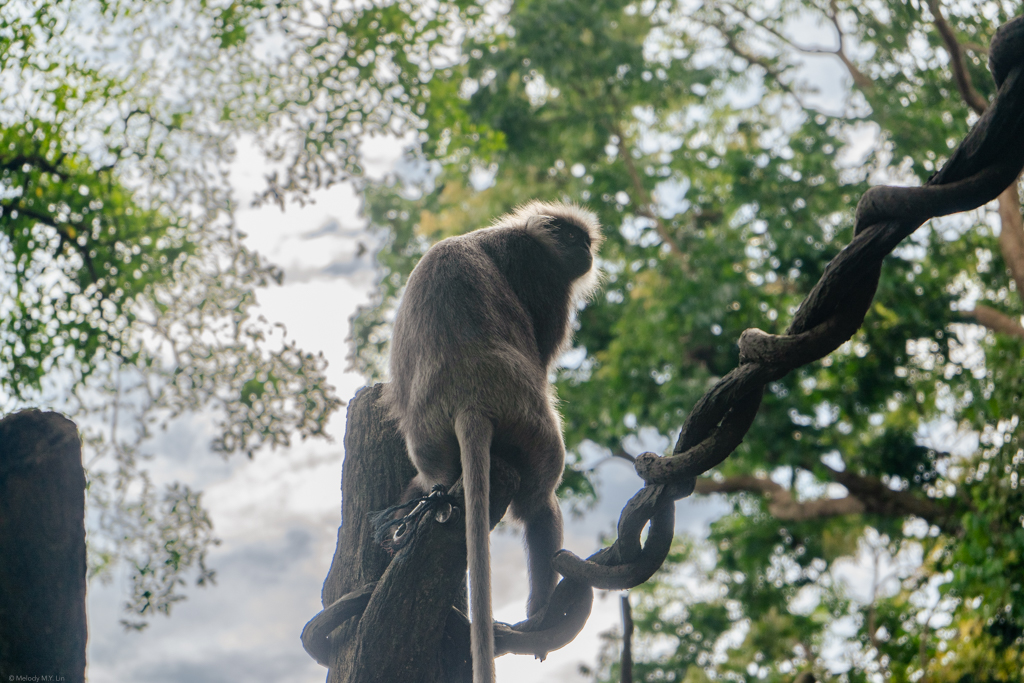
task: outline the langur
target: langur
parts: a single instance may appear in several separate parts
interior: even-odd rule
[[[398,310],[390,352],[391,381],[381,400],[398,423],[417,473],[410,488],[427,493],[436,485],[451,486],[463,474],[471,600],[473,683],[489,683],[494,678],[489,553],[489,480],[491,455],[502,459],[519,473],[520,484],[511,504],[513,516],[524,523],[530,582],[527,616],[536,616],[545,608],[558,579],[550,561],[562,543],[562,518],[555,494],[565,464],[560,418],[547,374],[571,338],[570,317],[576,305],[591,294],[599,281],[593,258],[602,239],[596,215],[575,205],[533,201],[496,220],[493,226],[441,241],[429,249],[412,272]]]

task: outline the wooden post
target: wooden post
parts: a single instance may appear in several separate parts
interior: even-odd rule
[[[621,661],[621,670],[620,683],[632,683],[633,679],[632,638],[634,629],[634,625],[628,594],[621,596],[621,610],[623,626],[623,643]]]
[[[28,410],[0,419],[0,680],[5,681],[26,677],[69,683],[84,682],[87,629],[85,605],[86,583],[86,561],[84,515],[85,478],[77,425],[59,414]]]
[[[404,490],[416,472],[407,455],[404,442],[395,424],[377,404],[383,385],[377,384],[360,390],[349,403],[344,441],[345,455],[342,471],[342,524],[339,528],[335,556],[322,590],[322,602],[325,608],[344,595],[380,578],[391,560],[388,554],[373,538],[374,530],[369,519],[369,513],[385,509],[399,500]],[[328,683],[339,683],[356,655],[358,642],[355,636],[357,620],[352,618],[334,631]]]
[[[464,521],[459,513],[442,523],[428,517],[420,525],[415,538],[392,559],[375,539],[369,514],[396,504],[415,473],[396,425],[377,404],[382,384],[361,390],[349,404],[342,481],[342,520],[335,556],[321,595],[325,609],[346,595],[364,589],[365,607],[334,629],[330,637],[328,683],[454,683],[471,680],[468,622],[464,614],[466,557]],[[518,475],[503,463],[492,459],[491,526],[501,519],[518,485]],[[450,492],[461,498],[461,481]]]

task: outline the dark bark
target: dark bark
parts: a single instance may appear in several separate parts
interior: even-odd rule
[[[572,579],[584,585],[611,590],[632,588],[645,582],[660,568],[669,553],[674,536],[675,500],[689,495],[693,490],[693,479],[684,487],[657,485],[644,487],[628,502],[620,516],[617,541],[614,545],[603,548],[584,560],[564,548],[556,553],[553,562],[555,569],[567,579]],[[641,547],[640,534],[649,521],[650,525],[646,543]]]
[[[85,480],[79,436],[75,424],[61,415],[31,410],[13,414],[0,421],[0,681],[19,676],[52,676],[67,683],[84,681],[87,628],[85,605],[86,567],[84,512]]]
[[[346,456],[342,467],[342,524],[338,532],[338,542],[332,565],[322,591],[323,605],[329,605],[345,594],[381,577],[391,560],[389,553],[373,539],[373,528],[368,516],[371,512],[382,510],[397,502],[415,474],[415,470],[406,452],[405,443],[395,425],[376,404],[384,385],[378,384],[360,390],[349,404],[344,444]]]
[[[382,384],[360,390],[349,404],[347,425],[344,441],[346,455],[342,471],[342,524],[339,528],[335,556],[322,590],[322,603],[326,608],[343,596],[379,579],[392,559],[382,546],[374,541],[370,513],[384,509],[398,501],[415,472],[406,452],[405,445],[393,421],[389,420],[377,405]],[[354,637],[357,621],[349,619],[333,633],[334,646],[329,660],[331,664],[328,681],[345,680],[339,676],[345,667],[355,656],[357,643]]]

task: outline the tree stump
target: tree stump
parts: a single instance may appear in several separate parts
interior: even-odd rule
[[[329,638],[328,683],[438,683],[471,680],[468,621],[465,616],[466,549],[464,519],[457,513],[443,523],[425,517],[411,542],[392,558],[376,540],[369,516],[398,502],[415,473],[397,426],[377,404],[383,384],[360,390],[349,405],[342,479],[342,519],[335,556],[322,591],[322,603],[326,609],[347,594],[361,592],[359,609],[333,630]],[[518,486],[518,475],[498,459],[492,459],[491,525],[498,523]],[[461,481],[449,492],[456,497],[462,496]]]
[[[77,425],[59,414],[28,410],[0,419],[0,680],[6,681],[26,677],[75,683],[84,681],[87,628],[85,604],[86,586],[86,559],[84,519],[85,479]]]

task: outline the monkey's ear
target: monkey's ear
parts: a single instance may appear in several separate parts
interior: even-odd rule
[[[559,249],[557,241],[555,237],[548,226],[554,221],[553,217],[549,215],[540,214],[530,215],[526,222],[525,229],[526,233],[549,249],[557,253]]]
[[[526,233],[529,237],[533,238],[542,244],[554,254],[561,254],[562,250],[552,228],[555,222],[555,217],[541,213],[533,215],[526,219]]]
[[[526,229],[531,233],[542,230],[553,220],[553,216],[539,214],[537,215],[533,215],[528,218],[526,225]]]

